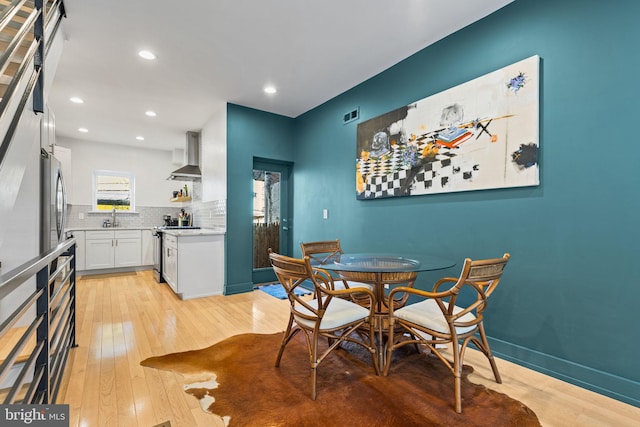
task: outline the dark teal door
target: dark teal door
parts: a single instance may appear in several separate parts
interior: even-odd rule
[[[276,277],[269,263],[268,254],[269,247],[276,252],[290,256],[292,252],[292,244],[291,239],[292,233],[291,178],[292,164],[262,159],[254,159],[253,170],[253,275],[252,279],[254,284],[275,281]]]

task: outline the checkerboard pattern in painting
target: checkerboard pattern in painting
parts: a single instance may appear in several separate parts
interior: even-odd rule
[[[473,179],[474,174],[479,174],[479,166],[475,164],[466,164],[462,162],[457,162],[455,151],[440,147],[440,152],[434,157],[426,158],[421,155],[417,156],[417,160],[414,167],[403,162],[403,152],[407,146],[392,145],[390,153],[380,158],[358,159],[359,170],[364,179],[364,192],[357,197],[363,199],[383,198],[406,195],[429,194],[451,191],[446,187],[456,181]],[[427,145],[427,140],[423,143],[419,144],[417,152],[421,153]]]

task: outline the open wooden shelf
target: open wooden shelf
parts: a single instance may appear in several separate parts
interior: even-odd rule
[[[171,198],[170,201],[172,202],[182,202],[191,201],[192,199],[192,197],[190,196],[184,196],[182,197]]]

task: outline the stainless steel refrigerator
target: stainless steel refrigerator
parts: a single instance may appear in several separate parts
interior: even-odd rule
[[[41,149],[41,211],[40,215],[41,219],[40,234],[40,252],[42,253],[54,248],[65,239],[65,232],[67,208],[66,194],[63,174],[60,161],[45,150]]]

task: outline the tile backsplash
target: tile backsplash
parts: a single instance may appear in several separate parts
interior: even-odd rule
[[[164,225],[163,216],[167,214],[177,218],[181,208],[193,214],[193,225],[205,228],[226,228],[226,200],[218,200],[210,202],[195,201],[181,206],[171,207],[137,207],[135,213],[117,212],[116,217],[120,227],[139,227],[143,228]],[[102,227],[103,221],[111,217],[111,212],[91,212],[92,206],[88,205],[68,205],[67,228],[93,228]]]
[[[206,228],[222,228],[226,229],[226,200],[217,200],[210,202],[193,202],[190,207],[193,214],[194,224]]]

